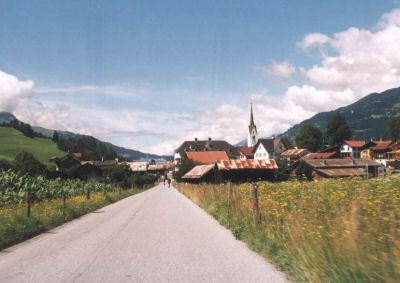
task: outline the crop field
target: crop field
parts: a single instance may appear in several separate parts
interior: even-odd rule
[[[28,189],[30,189],[32,201],[37,202],[59,198],[61,198],[63,193],[66,193],[68,197],[84,195],[88,189],[92,192],[101,192],[110,191],[114,188],[110,185],[96,182],[87,182],[76,179],[70,179],[58,181],[59,180],[49,180],[42,176],[34,177],[26,175],[20,175],[10,170],[6,172],[0,172],[0,208],[9,205],[20,204],[25,202],[25,197]]]
[[[30,152],[40,161],[46,164],[49,164],[49,159],[54,156],[59,157],[65,156],[66,153],[58,149],[57,150],[57,145],[48,139],[40,138],[30,138],[25,136],[20,132],[12,128],[6,127],[0,127],[0,158],[6,159],[12,161],[19,152],[24,151]]]
[[[392,175],[384,179],[327,179],[317,182],[303,182],[293,181],[278,183],[258,182],[259,208],[262,223],[256,228],[253,223],[251,202],[249,192],[250,184],[234,184],[231,199],[228,195],[228,185],[204,185],[178,184],[178,189],[212,215],[233,232],[236,237],[244,241],[254,250],[264,255],[289,274],[290,278],[298,282],[400,282],[400,175]]]
[[[141,192],[151,186],[147,185],[144,189],[136,189],[120,190],[111,185],[92,182],[86,182],[78,180],[48,180],[43,177],[33,177],[25,175],[21,176],[11,171],[5,171],[0,170],[0,250],[6,247],[24,240],[57,226],[63,223],[131,195]],[[31,197],[31,216],[27,217],[26,207],[25,207],[27,190],[30,189]],[[66,194],[65,207],[62,196],[64,192]],[[90,192],[90,199],[87,199],[87,188]]]

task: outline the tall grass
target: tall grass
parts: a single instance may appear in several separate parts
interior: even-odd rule
[[[384,180],[372,179],[328,179],[318,182],[300,182],[294,181],[278,183],[258,182],[259,206],[262,219],[261,225],[254,229],[249,191],[250,184],[234,185],[232,199],[228,199],[227,185],[201,185],[179,184],[178,189],[230,229],[237,238],[243,240],[254,250],[264,255],[288,273],[293,280],[300,282],[400,282],[400,176],[393,175]]]

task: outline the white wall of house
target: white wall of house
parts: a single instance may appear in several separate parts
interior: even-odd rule
[[[181,156],[179,152],[176,152],[174,155],[174,163],[176,166],[179,162],[181,158]]]
[[[266,150],[264,146],[260,143],[257,148],[255,152],[254,159],[257,160],[263,160],[271,158],[269,156],[269,154],[267,150]]]

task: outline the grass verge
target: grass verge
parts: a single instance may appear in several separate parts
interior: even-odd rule
[[[227,185],[194,185],[179,183],[176,188],[214,217],[223,225],[232,231],[235,237],[247,243],[249,247],[263,255],[286,272],[293,281],[300,282],[400,282],[400,176],[392,176],[384,180],[372,179],[334,179],[317,182],[290,182],[274,183],[262,182],[258,183],[259,207],[262,222],[256,230],[253,223],[251,202],[249,196],[249,184],[233,185],[233,195],[229,200]]]
[[[53,228],[73,219],[110,204],[146,190],[152,186],[148,186],[143,189],[134,189],[122,190],[120,194],[118,191],[105,194],[103,193],[92,193],[88,201],[85,196],[78,196],[72,197],[66,200],[66,206],[64,209],[62,199],[47,200],[42,202],[33,203],[31,209],[31,217],[26,217],[26,207],[22,205],[11,206],[0,208],[0,250],[25,240]]]

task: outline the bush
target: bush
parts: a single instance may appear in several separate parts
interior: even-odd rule
[[[296,178],[301,181],[304,180],[312,180],[312,167],[305,162],[306,161],[301,160],[298,165],[296,171]]]
[[[0,159],[0,171],[1,169],[5,171],[6,171],[10,169],[11,169],[12,165],[10,161],[9,163],[9,161],[4,159]]]
[[[291,170],[290,165],[289,167],[288,162],[286,159],[280,158],[276,158],[275,161],[278,167],[278,170],[275,171],[275,180],[278,181],[285,181],[289,179]]]
[[[125,164],[118,164],[120,165],[115,165],[108,167],[104,169],[103,176],[106,182],[109,183],[116,183],[122,185],[123,187],[127,187],[129,182],[130,173],[127,165]]]
[[[47,174],[46,173],[46,166],[39,161],[39,160],[35,158],[33,154],[28,152],[21,152],[16,155],[16,156],[12,164],[13,169],[17,172],[21,173],[22,174],[28,174],[32,176],[43,175]]]

